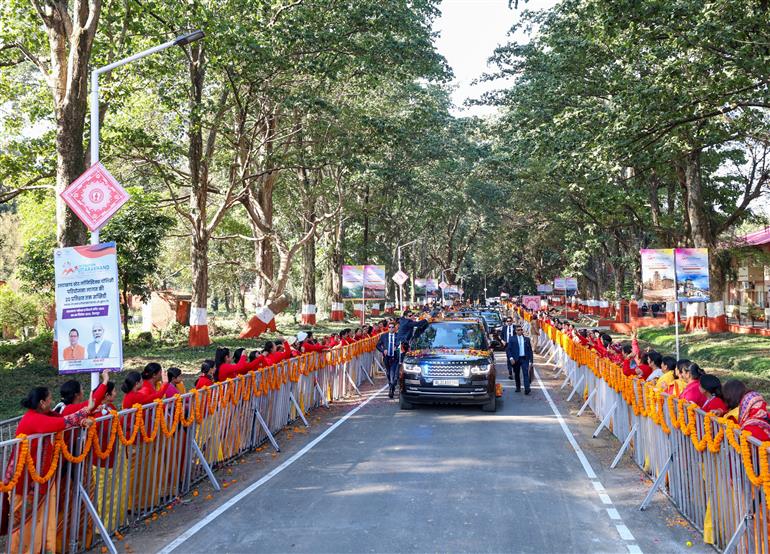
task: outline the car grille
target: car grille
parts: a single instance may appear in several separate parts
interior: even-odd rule
[[[464,376],[464,372],[465,364],[451,364],[443,363],[441,364],[430,364],[427,368],[426,376],[431,377],[460,377]]]

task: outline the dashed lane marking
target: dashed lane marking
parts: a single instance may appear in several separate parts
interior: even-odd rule
[[[602,503],[609,506],[613,504],[603,485],[598,479],[596,474],[587,458],[580,447],[553,400],[547,388],[544,384],[536,368],[534,372],[537,382],[567,439],[575,452],[586,474],[591,481],[593,487]],[[623,522],[622,518],[617,510],[613,508],[607,508],[607,513],[612,520],[622,540],[627,541],[635,541],[635,537]],[[643,554],[641,548],[636,544],[628,544],[628,549],[631,554]]]

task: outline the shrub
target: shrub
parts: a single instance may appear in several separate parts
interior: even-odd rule
[[[21,337],[26,340],[30,335],[30,331],[34,329],[43,315],[43,310],[42,305],[38,298],[32,295],[21,292],[17,292],[7,286],[2,286],[0,289],[0,327],[6,327],[16,335]]]

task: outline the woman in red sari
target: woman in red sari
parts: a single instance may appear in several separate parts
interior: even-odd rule
[[[56,476],[41,485],[34,482],[25,467],[16,486],[13,502],[13,519],[12,523],[11,552],[55,552],[57,547],[57,522],[58,518]],[[78,425],[87,428],[94,422],[88,416],[96,406],[93,399],[82,409],[66,416],[51,411],[52,398],[50,393],[46,387],[34,387],[20,404],[27,410],[17,425],[16,436],[56,433]],[[29,455],[35,464],[38,475],[45,475],[53,463],[54,435],[50,435],[29,440]],[[16,464],[10,461],[7,466],[6,481],[12,477]]]
[[[684,389],[679,396],[679,398],[696,403],[700,408],[705,403],[706,397],[701,390],[699,379],[704,373],[697,364],[691,363],[687,369],[687,370],[682,373],[682,380],[684,381],[685,385]]]
[[[736,380],[728,380],[723,387],[723,393],[728,406],[732,410],[738,407],[738,421],[741,431],[746,430],[756,439],[764,442],[770,440],[770,420],[768,416],[766,403],[761,395],[757,392],[748,390],[743,382]]]
[[[700,377],[699,382],[700,388],[706,399],[704,403],[701,407],[705,412],[715,414],[718,418],[723,416],[727,413],[728,408],[722,396],[722,389],[721,382],[718,377],[710,374],[705,374]]]

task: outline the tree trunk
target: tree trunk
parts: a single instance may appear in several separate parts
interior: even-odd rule
[[[334,233],[334,241],[329,259],[331,278],[331,301],[337,303],[342,302],[342,296],[341,292],[342,288],[342,266],[344,262],[344,248],[345,226],[341,215],[340,214]]]
[[[266,306],[272,297],[273,289],[273,280],[275,276],[273,242],[270,236],[266,238],[252,218],[251,224],[254,235],[264,237],[255,243],[255,263],[265,276],[269,277],[269,281],[258,274],[255,281],[255,293],[257,306]],[[260,188],[256,199],[264,216],[264,225],[272,231],[274,210],[273,191],[277,177],[277,173],[272,173],[265,179]]]
[[[194,235],[191,244],[191,270],[192,284],[191,317],[194,309],[200,309],[205,310],[207,307],[208,283],[208,241]]]
[[[311,305],[316,305],[316,238],[313,236],[302,245],[302,304]],[[315,199],[312,193],[312,187],[306,171],[307,170],[303,170],[303,184],[304,194],[303,203],[304,219],[302,231],[304,236],[311,230],[316,219],[315,204]]]
[[[62,192],[85,171],[85,166],[83,140],[85,109],[85,97],[82,102],[82,107],[72,107],[57,117],[56,142],[56,155],[57,159],[56,178],[56,204],[57,242],[62,247],[78,246],[88,244],[86,227],[64,202],[61,196]]]
[[[122,305],[123,313],[123,319],[124,335],[125,341],[129,341],[129,326],[128,322],[129,316],[129,310],[128,291],[126,286],[124,284],[123,293],[123,301]]]

